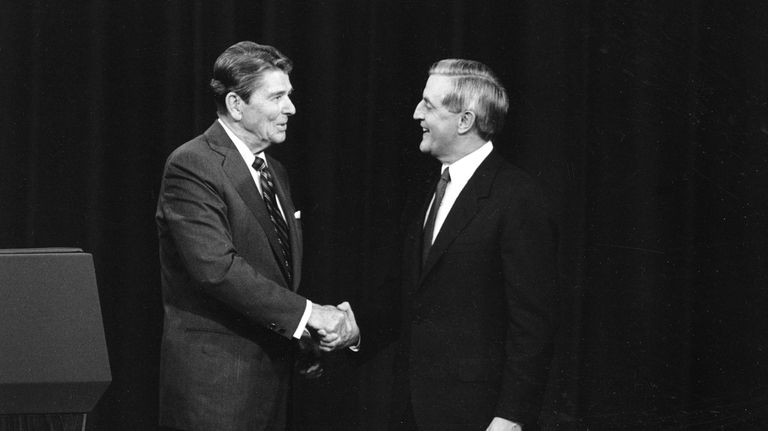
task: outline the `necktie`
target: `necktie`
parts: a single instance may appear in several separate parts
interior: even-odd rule
[[[279,258],[283,272],[290,284],[292,277],[290,241],[288,233],[288,227],[282,215],[278,206],[274,190],[274,185],[271,173],[269,169],[262,158],[256,157],[252,167],[260,173],[262,196],[266,207],[276,232],[281,252]]]
[[[443,172],[438,182],[435,190],[434,199],[425,224],[423,234],[422,263],[426,262],[427,257],[432,244],[432,240],[434,232],[436,216],[440,206],[448,183],[451,179],[448,167]]]

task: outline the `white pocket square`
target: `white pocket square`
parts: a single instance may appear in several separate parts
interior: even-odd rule
[[[302,219],[301,218],[301,211],[296,211],[294,214],[294,218],[298,220]]]

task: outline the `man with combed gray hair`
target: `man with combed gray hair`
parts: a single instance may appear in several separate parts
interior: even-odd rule
[[[434,63],[413,117],[423,129],[419,150],[439,160],[443,166],[414,209],[406,232],[401,271],[402,292],[390,308],[403,311],[398,330],[393,331],[400,341],[396,362],[391,429],[400,431],[457,430],[535,430],[551,359],[556,289],[556,231],[542,190],[528,174],[504,161],[491,142],[501,130],[508,107],[508,95],[496,76],[486,65],[472,60],[448,59]],[[375,342],[376,331],[367,329],[376,319],[359,312],[369,345]]]

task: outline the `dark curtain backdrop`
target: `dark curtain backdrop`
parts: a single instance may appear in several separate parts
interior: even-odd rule
[[[291,121],[288,141],[271,151],[287,165],[306,230],[305,294],[317,302],[364,301],[382,282],[405,191],[436,163],[419,153],[420,128],[411,118],[431,62],[444,57],[467,57],[486,62],[500,74],[513,99],[506,131],[494,141],[503,154],[535,176],[550,190],[560,224],[561,322],[552,376],[542,416],[546,429],[612,430],[627,429],[763,430],[768,426],[767,360],[768,334],[767,204],[768,156],[768,3],[762,1],[391,1],[0,1],[0,244],[0,248],[76,246],[94,254],[114,383],[88,420],[91,430],[152,430],[157,419],[157,373],[162,314],[154,210],[164,159],[174,148],[203,131],[216,116],[206,88],[214,59],[227,46],[244,39],[273,44],[293,59],[296,115]],[[354,368],[345,357],[334,358],[322,380],[297,385],[295,420],[303,430],[378,430],[385,419],[391,377],[387,350],[372,363]]]

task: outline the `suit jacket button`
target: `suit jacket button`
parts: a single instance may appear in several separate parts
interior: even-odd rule
[[[277,326],[277,324],[275,323],[270,323],[268,326],[269,329],[274,331]]]

